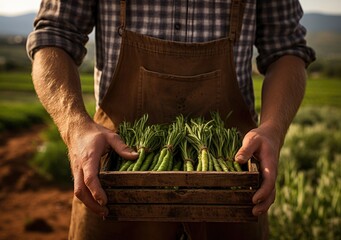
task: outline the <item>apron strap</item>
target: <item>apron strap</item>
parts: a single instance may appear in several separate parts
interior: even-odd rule
[[[232,0],[231,6],[230,17],[230,27],[228,35],[228,38],[234,43],[236,43],[239,38],[241,32],[243,15],[244,11],[245,4],[244,3],[242,0]]]
[[[124,30],[126,26],[126,2],[125,0],[121,0],[120,3],[120,27],[118,28],[118,32],[121,36],[122,33],[122,30]]]

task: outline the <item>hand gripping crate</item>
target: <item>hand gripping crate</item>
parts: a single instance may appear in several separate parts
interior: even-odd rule
[[[253,216],[252,211],[253,206],[252,197],[260,185],[260,175],[256,163],[250,160],[247,171],[239,172],[191,172],[175,171],[157,172],[153,171],[135,172],[101,171],[99,175],[100,181],[108,197],[109,219],[124,221],[161,221],[192,222],[253,222],[258,221],[257,217]]]

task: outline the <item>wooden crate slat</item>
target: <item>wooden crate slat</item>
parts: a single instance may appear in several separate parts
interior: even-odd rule
[[[150,171],[140,172],[115,172],[111,171],[109,172],[100,172],[99,178],[103,187],[111,187],[115,186],[126,187],[153,187],[151,186],[160,187],[164,186],[195,187],[237,187],[235,186],[258,188],[259,182],[259,172],[172,172],[154,172]]]
[[[202,221],[211,222],[254,222],[258,220],[258,218],[252,215],[252,206],[223,206],[201,205],[182,205],[162,204],[156,205],[132,204],[118,204],[116,205],[108,205],[109,211],[109,219],[124,221],[165,221],[188,222],[204,222]]]
[[[155,203],[164,204],[180,204],[178,203],[187,204],[202,204],[233,205],[231,204],[240,205],[252,205],[252,197],[256,190],[221,190],[199,189],[182,189],[178,190],[164,189],[106,189],[106,193],[109,200],[109,204],[113,203],[129,204],[127,203],[136,204],[151,204]]]

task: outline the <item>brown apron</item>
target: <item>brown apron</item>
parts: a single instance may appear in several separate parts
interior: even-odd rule
[[[236,127],[244,134],[256,126],[248,108],[243,99],[238,86],[233,57],[233,45],[238,38],[240,32],[244,5],[241,0],[232,0],[230,19],[230,29],[226,38],[202,43],[187,43],[162,40],[132,32],[125,29],[126,1],[121,1],[121,29],[122,39],[119,60],[110,86],[95,115],[96,122],[116,132],[119,123],[123,121],[133,121],[148,112],[150,123],[167,123],[173,120],[179,114],[190,117],[204,116],[210,118],[210,112],[217,111],[224,117],[233,112],[225,122],[227,127]],[[74,199],[70,232],[70,239],[125,239],[129,240],[138,239],[180,239],[184,229],[191,239],[260,239],[267,227],[266,216],[257,223],[174,223],[152,222],[126,222],[104,221],[90,212],[79,200]]]

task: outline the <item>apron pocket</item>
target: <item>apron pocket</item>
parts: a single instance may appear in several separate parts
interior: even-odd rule
[[[183,76],[161,73],[148,70],[140,66],[140,75],[138,83],[138,99],[137,110],[139,116],[148,113],[150,121],[154,123],[168,123],[174,120],[175,116],[182,114],[186,117],[210,116],[210,112],[219,110],[220,97],[222,92],[221,81],[221,71],[217,70],[193,76]]]

